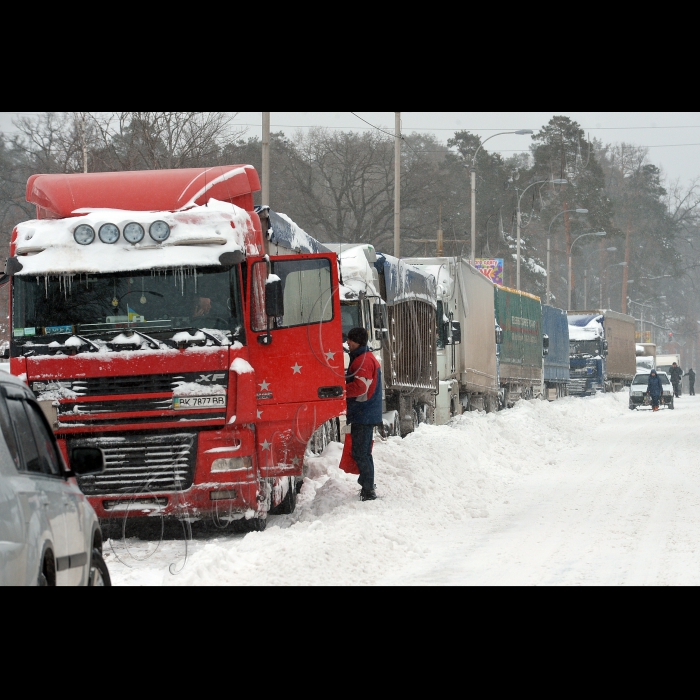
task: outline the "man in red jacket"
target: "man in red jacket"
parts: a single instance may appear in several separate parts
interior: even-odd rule
[[[382,396],[381,369],[368,344],[368,331],[363,328],[353,328],[348,332],[347,341],[350,352],[350,364],[346,375],[347,423],[351,425],[352,447],[352,456],[357,464],[360,474],[358,481],[362,488],[361,501],[376,500],[372,451],[374,427],[382,423]]]

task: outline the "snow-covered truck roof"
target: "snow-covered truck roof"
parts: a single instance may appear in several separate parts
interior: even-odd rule
[[[52,219],[72,217],[81,210],[112,209],[131,211],[176,211],[198,205],[204,205],[211,199],[230,203],[248,211],[253,211],[253,193],[261,189],[257,172],[252,165],[229,165],[204,168],[95,173],[57,174],[36,174],[27,179],[26,200],[37,206],[37,219]]]
[[[374,247],[369,244],[338,244],[326,243],[322,245],[328,250],[338,255],[339,270],[342,281],[340,288],[340,294],[341,300],[356,300],[361,293],[371,296],[380,296],[378,275],[375,265],[377,257]]]
[[[390,305],[410,300],[418,300],[430,303],[433,307],[437,307],[437,282],[435,276],[427,272],[420,267],[406,263],[402,260],[386,254],[378,254],[377,263],[383,269],[386,287],[386,302]]]
[[[253,210],[253,193],[261,188],[257,173],[249,164],[190,169],[31,176],[27,184],[27,200],[37,206],[37,219],[19,224],[12,242],[12,251],[18,261],[13,273],[21,276],[90,274],[176,268],[213,266],[242,259],[246,254],[262,254],[262,240]],[[151,226],[155,225],[164,231],[167,226],[166,236],[153,236]],[[80,226],[87,234],[82,238],[75,233]],[[133,235],[126,241],[128,225]]]
[[[277,253],[281,255],[292,252],[302,254],[311,254],[333,252],[299,227],[290,217],[285,214],[273,211],[267,206],[255,206],[255,212],[259,214],[263,221],[266,217],[268,228],[266,234],[269,243],[278,248]]]

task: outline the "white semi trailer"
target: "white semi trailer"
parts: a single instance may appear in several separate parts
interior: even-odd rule
[[[405,261],[434,276],[437,282],[437,295],[438,347],[437,358],[440,383],[436,404],[436,423],[444,424],[453,416],[468,410],[496,411],[498,407],[498,380],[496,342],[497,338],[494,307],[494,284],[467,261],[459,258],[436,257],[432,258],[410,258]]]

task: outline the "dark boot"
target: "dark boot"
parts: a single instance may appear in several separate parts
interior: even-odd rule
[[[361,501],[371,501],[376,500],[377,496],[374,488],[370,488],[368,489],[363,487],[360,495]]]

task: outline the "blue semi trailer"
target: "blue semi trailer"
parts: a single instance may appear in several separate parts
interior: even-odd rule
[[[569,330],[568,319],[566,311],[548,305],[542,304],[542,326],[544,337],[545,353],[543,363],[543,396],[551,401],[568,395],[569,373],[570,369],[569,344]]]

